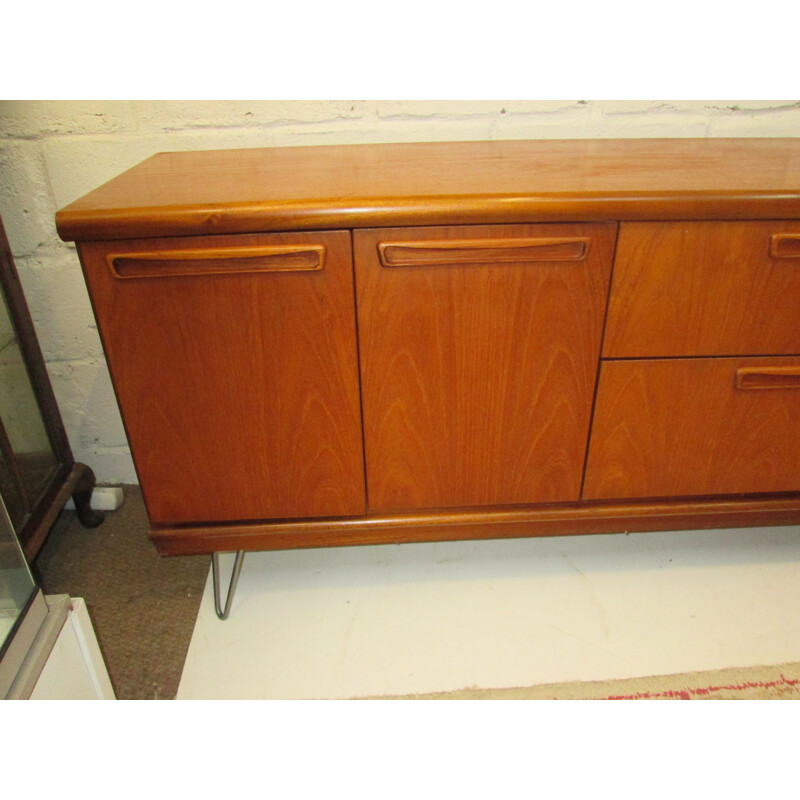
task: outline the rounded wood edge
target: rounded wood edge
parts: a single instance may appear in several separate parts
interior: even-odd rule
[[[594,503],[577,506],[479,510],[369,516],[348,518],[179,527],[151,527],[149,537],[162,555],[192,555],[241,550],[257,551],[357,545],[574,535],[800,524],[800,493],[787,496],[732,499],[705,499],[627,503]]]
[[[800,195],[779,193],[700,192],[583,195],[577,194],[556,194],[540,196],[500,196],[494,195],[386,198],[349,198],[345,201],[274,204],[153,208],[101,211],[63,209],[56,214],[56,230],[63,241],[85,241],[178,236],[405,226],[545,222],[677,220],[800,219]]]

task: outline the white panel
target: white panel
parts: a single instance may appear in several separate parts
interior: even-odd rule
[[[80,598],[73,598],[71,611],[31,695],[31,700],[80,700],[115,699],[110,681],[84,601]]]
[[[539,539],[384,546],[247,554],[229,620],[216,619],[208,580],[177,698],[333,698],[455,690],[470,687],[501,688],[571,681],[601,680],[800,661],[800,527],[565,537]]]

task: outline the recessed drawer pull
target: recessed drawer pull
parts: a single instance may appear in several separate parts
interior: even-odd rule
[[[773,258],[800,258],[800,234],[790,234],[775,234],[771,236],[770,249],[770,256]]]
[[[796,366],[786,367],[754,367],[737,369],[735,383],[736,389],[800,389],[800,367]]]
[[[212,275],[240,273],[298,271],[315,271],[324,268],[325,245],[275,245],[246,247],[193,249],[121,253],[111,253],[106,257],[113,276],[120,279]]]
[[[439,265],[529,262],[582,261],[587,258],[591,241],[591,237],[564,237],[560,238],[532,238],[455,240],[378,242],[379,261],[383,267],[435,266]]]

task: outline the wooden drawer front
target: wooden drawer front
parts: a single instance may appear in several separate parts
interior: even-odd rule
[[[604,345],[604,357],[641,357],[800,354],[800,222],[671,222],[623,223],[620,227]]]
[[[737,358],[611,361],[602,364],[583,495],[585,499],[633,498],[800,491],[800,358]]]
[[[83,244],[80,250],[109,365],[152,524],[358,514],[365,511],[365,500],[350,232],[327,232],[147,240]]]
[[[363,407],[369,507],[374,510],[389,510],[578,500],[616,226],[600,225],[521,225],[367,230],[354,232]]]

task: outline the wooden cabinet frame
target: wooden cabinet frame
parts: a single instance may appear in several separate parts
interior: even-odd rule
[[[800,523],[800,477],[790,454],[800,435],[792,426],[774,484],[747,478],[720,484],[657,478],[673,435],[699,437],[673,471],[690,470],[703,447],[704,409],[727,407],[717,401],[682,407],[677,386],[689,372],[649,379],[635,373],[634,361],[742,358],[731,379],[715,377],[741,408],[743,421],[712,445],[747,458],[770,458],[770,436],[751,439],[746,407],[781,418],[796,413],[794,364],[800,351],[800,280],[800,139],[725,139],[422,143],[158,154],[57,213],[61,238],[77,242],[148,507],[154,509],[150,535],[160,552],[171,554],[433,540]],[[311,373],[338,423],[316,429],[309,416],[277,418],[254,410],[259,393],[245,392],[246,405],[236,406],[236,385],[247,364],[269,369],[264,331],[238,332],[226,342],[239,366],[228,374],[222,356],[210,359],[231,385],[216,387],[215,409],[230,404],[234,428],[255,423],[254,441],[275,423],[290,440],[303,420],[320,461],[302,496],[332,497],[347,485],[351,506],[294,502],[272,514],[253,499],[227,505],[216,517],[208,479],[196,495],[176,484],[168,491],[185,502],[180,514],[166,513],[163,481],[147,478],[153,459],[170,460],[154,433],[134,434],[148,391],[159,396],[159,372],[146,373],[144,354],[114,318],[119,297],[103,288],[112,281],[139,299],[140,323],[127,325],[146,351],[148,319],[170,322],[168,302],[180,305],[180,290],[144,290],[155,281],[194,280],[205,298],[180,346],[194,364],[193,387],[203,366],[203,348],[214,350],[213,328],[236,313],[224,295],[234,269],[249,273],[242,286],[282,269],[297,293],[264,296],[260,325],[278,318],[303,342],[281,388],[283,406],[306,397],[304,367]],[[606,269],[590,297],[568,308],[571,289],[542,318],[593,330],[548,346],[590,368],[578,394],[568,394],[554,377],[546,387],[565,398],[562,411],[584,438],[578,452],[571,445],[569,489],[553,493],[489,491],[478,475],[490,462],[508,486],[541,456],[513,465],[526,434],[525,404],[507,399],[538,384],[524,354],[546,335],[522,315],[509,322],[502,313],[504,296],[513,315],[524,265],[544,264],[542,291],[558,295],[559,270],[577,270],[604,249]],[[355,281],[330,308],[297,300],[326,269],[325,235],[338,231],[353,244]],[[206,441],[198,455],[217,453],[212,464],[181,458],[187,488],[200,473],[223,472],[252,499],[258,494],[260,460]],[[485,359],[508,352],[518,361],[494,369],[499,391],[484,391],[464,366],[465,384],[446,385],[470,319],[476,319],[474,334],[498,346],[475,350]],[[404,335],[418,339],[406,365],[420,375],[414,404],[391,362]],[[319,349],[291,321],[301,318],[336,340],[314,368]],[[426,403],[445,404],[427,417],[438,422],[381,428],[386,418],[424,411]],[[605,369],[646,388],[624,400],[603,386]],[[303,475],[307,458],[288,447],[274,463],[291,475]],[[421,466],[431,453],[464,478],[453,483]],[[200,443],[209,434],[186,407],[182,435]],[[442,435],[455,385],[464,397],[450,436]],[[391,475],[393,457],[405,448],[428,454]],[[623,462],[659,423],[666,427],[639,460]],[[182,379],[175,363],[163,358],[174,406]],[[658,462],[639,489],[628,472]],[[474,447],[459,427],[474,411]],[[246,236],[248,252],[230,253],[231,242]],[[343,473],[330,466],[345,452],[349,466]],[[558,436],[546,448],[558,459]],[[135,401],[128,389],[132,371],[137,388]],[[184,330],[180,311],[171,336]],[[525,346],[509,345],[517,331]],[[239,287],[242,302],[255,290]]]

